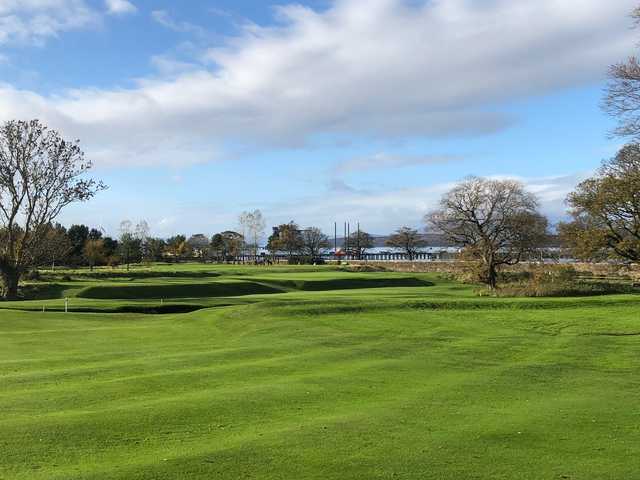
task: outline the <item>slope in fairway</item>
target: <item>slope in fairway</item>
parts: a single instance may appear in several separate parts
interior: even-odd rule
[[[433,277],[380,273],[356,274],[330,269],[211,268],[221,275],[208,279],[202,275],[139,279],[163,291],[169,285],[243,281],[262,286],[233,295],[230,306],[216,307],[207,296],[198,300],[206,308],[191,313],[166,315],[37,312],[44,301],[0,305],[0,479],[372,479],[634,479],[640,468],[640,297],[617,296],[576,299],[513,300],[474,298],[469,288]],[[104,296],[71,300],[99,312],[132,299]],[[77,278],[60,295],[69,295],[120,280]],[[225,287],[203,287],[196,293],[227,292]],[[183,273],[198,272],[198,266],[185,266]],[[185,286],[173,301],[180,302]]]

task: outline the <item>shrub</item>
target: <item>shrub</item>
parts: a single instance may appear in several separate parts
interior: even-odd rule
[[[23,279],[27,281],[39,281],[41,278],[40,272],[36,269],[29,271],[23,275]]]
[[[325,265],[325,261],[322,257],[300,256],[288,257],[288,265]]]
[[[384,272],[389,271],[385,267],[377,265],[359,264],[353,264],[355,265],[350,265],[342,270],[348,271],[361,272]]]
[[[501,286],[495,295],[502,296],[551,297],[576,296],[586,296],[627,293],[633,293],[635,290],[632,284],[607,281],[581,279],[580,274],[573,266],[565,265],[540,265],[531,267],[529,271],[523,272],[512,272],[505,276],[510,281]],[[487,293],[478,292],[482,295]],[[582,272],[583,277],[586,272]]]
[[[535,285],[528,284],[522,285],[508,285],[497,290],[496,295],[503,297],[567,297],[594,296],[600,295],[636,293],[639,291],[630,284],[625,284],[601,282],[579,282],[560,282]],[[480,295],[488,293],[480,293]]]

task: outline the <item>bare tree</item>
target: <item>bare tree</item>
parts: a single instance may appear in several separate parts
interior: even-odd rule
[[[317,257],[325,250],[329,247],[329,239],[319,228],[315,227],[305,229],[302,233],[302,238],[303,252],[312,259]]]
[[[398,229],[394,234],[389,237],[385,243],[388,246],[400,249],[406,254],[408,255],[410,260],[414,259],[420,248],[426,246],[426,243],[416,229],[405,226]]]
[[[547,219],[537,212],[538,202],[534,195],[525,191],[524,186],[518,182],[507,180],[501,181],[472,177],[459,184],[443,196],[438,210],[424,217],[427,225],[444,234],[452,242],[463,245],[467,254],[481,262],[480,278],[494,290],[497,285],[499,268],[505,265],[515,265],[544,244],[546,239]]]
[[[46,250],[42,246],[50,227],[63,209],[72,203],[87,201],[105,187],[102,183],[91,179],[83,178],[93,165],[85,158],[78,141],[65,141],[58,132],[50,130],[37,120],[29,121],[11,121],[0,126],[0,228],[3,232],[3,241],[0,245],[0,270],[4,286],[4,297],[10,299],[17,298],[20,278],[27,269],[45,260],[40,257]]]
[[[609,72],[609,82],[607,86],[606,94],[602,105],[605,112],[618,119],[618,126],[613,130],[614,135],[631,138],[636,141],[640,140],[640,62],[636,56],[630,56],[627,61],[611,65]],[[634,10],[632,14],[636,25],[640,24],[640,7]]]
[[[250,236],[252,244],[253,251],[253,255],[256,256],[258,255],[259,245],[260,240],[264,235],[266,226],[266,222],[264,216],[260,210],[254,210],[251,217],[251,221],[249,231]]]
[[[251,253],[256,257],[258,253],[260,239],[264,235],[266,224],[263,214],[260,210],[255,210],[251,212],[244,211],[239,218],[239,223],[241,227],[243,238],[248,239],[249,243],[245,246],[251,247]]]
[[[243,239],[247,240],[248,236],[247,234],[249,230],[251,221],[251,213],[246,211],[242,213],[238,218],[238,222],[240,233]],[[246,245],[246,240],[241,246],[241,252],[243,256],[245,253]]]
[[[134,234],[135,239],[139,242],[140,259],[149,258],[148,251],[148,244],[150,232],[150,228],[146,220],[140,220],[136,225],[135,229]]]

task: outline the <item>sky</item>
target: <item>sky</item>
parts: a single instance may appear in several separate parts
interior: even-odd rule
[[[363,230],[384,235],[403,225],[422,228],[422,218],[451,186],[468,175],[518,179],[539,196],[542,211],[555,222],[565,215],[565,196],[625,142],[609,136],[614,122],[599,109],[608,67],[635,53],[640,36],[629,16],[638,0],[307,0],[274,2],[265,0],[0,0],[0,121],[37,118],[71,138],[77,138],[94,167],[91,173],[110,187],[88,203],[72,206],[60,217],[63,224],[82,223],[116,234],[121,220],[147,220],[154,236],[216,232],[236,228],[241,211],[261,209],[269,226],[293,220],[304,227],[317,226],[330,233],[335,222],[360,222]]]

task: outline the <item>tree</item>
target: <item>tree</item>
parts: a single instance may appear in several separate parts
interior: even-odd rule
[[[304,245],[304,240],[299,226],[294,222],[292,221],[287,224],[282,224],[273,228],[273,232],[268,241],[268,250],[273,253],[280,252],[286,252],[290,258],[301,251]]]
[[[216,252],[218,260],[229,261],[234,259],[241,254],[244,244],[244,238],[240,233],[233,231],[226,231],[215,235],[212,239],[211,244],[212,250]]]
[[[365,254],[367,250],[374,247],[375,243],[374,238],[368,233],[361,231],[357,231],[351,233],[349,237],[349,254],[357,256],[359,258]]]
[[[249,238],[247,234],[249,230],[251,221],[251,213],[247,212],[244,212],[239,215],[238,222],[240,228],[239,229],[242,236],[245,239]],[[242,246],[242,252],[244,255],[246,246],[246,241]]]
[[[223,261],[225,258],[225,243],[224,238],[221,233],[216,233],[212,238],[210,244],[210,251],[213,258],[217,261]]]
[[[83,254],[85,259],[90,267],[91,272],[96,265],[104,262],[106,258],[104,245],[104,241],[100,239],[89,239],[85,244]]]
[[[186,236],[182,235],[177,235],[166,239],[166,245],[167,253],[172,257],[178,260],[182,257],[186,249],[185,247],[186,241]]]
[[[302,233],[302,249],[305,254],[313,259],[317,257],[325,250],[329,247],[329,239],[319,228],[315,227],[305,229]]]
[[[509,180],[494,180],[472,177],[460,183],[441,198],[440,209],[426,216],[425,221],[439,233],[443,233],[451,242],[465,246],[465,254],[480,262],[480,279],[492,289],[496,289],[499,269],[506,265],[515,265],[544,245],[546,239],[547,220],[537,211],[538,201],[534,195],[526,191],[521,183]]]
[[[67,235],[71,244],[71,250],[70,254],[72,258],[71,260],[77,264],[82,264],[83,252],[85,244],[89,238],[90,229],[84,225],[73,225],[67,230]]]
[[[191,253],[191,249],[188,243],[185,235],[176,235],[167,239],[166,244],[166,250],[170,257],[174,259],[179,262],[182,259],[189,257]]]
[[[146,257],[144,257],[148,260],[158,262],[162,261],[166,247],[166,243],[163,239],[157,238],[150,238],[147,240]]]
[[[410,261],[414,259],[420,248],[426,246],[426,243],[416,229],[405,226],[398,229],[394,234],[389,237],[385,243],[388,246],[400,249],[409,256]]]
[[[119,242],[111,237],[106,237],[102,239],[106,259],[109,265],[115,265],[117,262],[117,256],[120,249]]]
[[[635,141],[640,140],[640,62],[637,57],[632,56],[625,62],[618,63],[611,66],[609,74],[610,79],[603,105],[604,111],[618,119],[618,124],[613,133],[618,136],[630,137]],[[640,23],[640,6],[632,14],[635,20],[636,26]]]
[[[47,252],[41,247],[50,227],[63,209],[72,203],[87,201],[105,187],[102,183],[85,177],[92,165],[84,156],[78,141],[70,142],[63,139],[60,134],[47,128],[37,120],[29,121],[10,121],[0,126],[0,228],[3,232],[3,241],[0,245],[0,271],[4,286],[4,297],[10,299],[17,298],[20,278],[27,269],[48,259],[40,257]]]
[[[46,253],[45,254],[46,258],[44,261],[51,264],[53,271],[55,269],[56,264],[67,260],[72,248],[72,246],[67,235],[67,231],[61,224],[56,224],[52,227],[50,227],[42,243]]]
[[[244,212],[240,215],[239,220],[242,230],[244,238],[249,239],[248,247],[250,247],[253,255],[257,257],[260,239],[264,234],[266,224],[262,213],[259,209],[252,212]]]
[[[141,226],[139,223],[134,231],[132,221],[126,220],[120,223],[119,253],[123,263],[127,265],[127,271],[130,271],[130,264],[141,260],[142,256],[142,243],[141,236],[144,232],[138,231]]]
[[[603,163],[596,175],[579,184],[574,192],[569,195],[568,203],[571,208],[572,222],[561,224],[559,228],[563,240],[577,258],[588,259],[602,259],[612,256],[634,262],[640,261],[640,144],[630,144],[623,147],[614,158]]]
[[[205,262],[209,254],[209,249],[210,241],[205,235],[201,234],[198,234],[191,236],[187,242],[193,253],[197,257]]]
[[[95,228],[92,228],[88,233],[87,239],[92,240],[97,240],[102,239],[103,235],[102,231]]]
[[[148,249],[148,243],[150,228],[148,224],[145,220],[140,220],[135,227],[134,233],[134,237],[137,242],[139,246],[138,259],[140,261],[145,258],[149,258]]]

